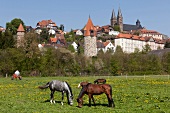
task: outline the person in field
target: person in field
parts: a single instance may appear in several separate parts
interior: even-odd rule
[[[20,74],[20,73],[17,69],[15,72],[16,77],[17,76],[21,75]]]

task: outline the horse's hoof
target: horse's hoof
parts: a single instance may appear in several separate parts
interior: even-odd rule
[[[61,105],[63,105],[63,102],[61,102]]]
[[[78,108],[82,108],[82,106],[77,106]]]

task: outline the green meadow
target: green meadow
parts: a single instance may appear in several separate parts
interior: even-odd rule
[[[130,76],[132,77],[127,76],[101,77],[92,76],[88,77],[25,77],[21,80],[11,80],[10,77],[6,78],[0,78],[0,112],[3,113],[50,113],[55,112],[60,113],[119,113],[170,113],[170,78],[167,76]],[[97,106],[88,107],[88,95],[83,96],[84,104],[82,108],[78,108],[76,100],[78,96],[81,89],[77,88],[78,84],[82,81],[87,81],[92,82],[98,78],[104,78],[108,81],[106,83],[112,86],[113,93],[113,97],[116,107],[112,108],[107,107],[108,102],[105,94],[94,96]],[[61,99],[61,92],[55,92],[54,96],[56,103],[52,104],[49,102],[50,98],[50,89],[41,90],[36,87],[41,86],[52,80],[57,80],[66,81],[71,85],[74,96],[74,102],[73,106],[68,105],[66,95],[64,99],[64,104],[63,107],[60,103]]]

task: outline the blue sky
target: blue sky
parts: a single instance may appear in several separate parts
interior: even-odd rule
[[[117,16],[118,9],[120,6],[123,16],[124,25],[125,24],[135,24],[135,23],[138,18],[141,22],[141,25],[145,27],[150,30],[155,30],[159,32],[167,35],[170,36],[170,28],[169,30],[170,24],[170,9],[169,4],[170,6],[170,0],[1,0],[0,6],[1,10],[0,17],[0,26],[6,27],[6,22],[10,22],[11,20],[15,18],[19,18],[23,20],[26,25],[30,25],[34,28],[38,22],[42,20],[46,20],[50,19],[56,23],[57,25],[64,24],[65,28],[66,31],[70,31],[72,29],[81,29],[86,23],[90,14],[90,16],[92,20],[94,24],[94,25],[98,25],[101,26],[110,24],[110,20],[112,11],[114,9]]]

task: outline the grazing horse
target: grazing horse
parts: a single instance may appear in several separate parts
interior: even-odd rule
[[[16,81],[18,77],[20,81],[21,79],[22,81],[22,76],[14,74],[13,74],[11,78],[11,80],[12,80],[16,79]]]
[[[105,84],[106,83],[106,79],[96,79],[94,82],[94,84],[98,83],[97,84],[101,83]]]
[[[65,81],[52,80],[52,81],[47,83],[47,84],[43,86],[39,86],[38,88],[43,89],[45,89],[49,87],[51,91],[51,95],[49,96],[51,96],[50,101],[51,103],[55,103],[54,98],[54,92],[57,91],[62,92],[62,99],[61,103],[63,106],[64,94],[66,92],[68,103],[68,104],[73,105],[73,97],[72,90],[69,84]]]
[[[82,88],[77,99],[78,104],[78,108],[79,107],[81,108],[83,105],[83,97],[86,93],[88,95],[89,99],[89,108],[91,105],[91,98],[95,106],[95,102],[93,96],[94,95],[99,95],[103,93],[105,93],[108,99],[108,106],[111,107],[115,107],[114,100],[113,102],[112,95],[112,87],[108,84],[93,84],[85,82],[88,84],[82,86]]]

